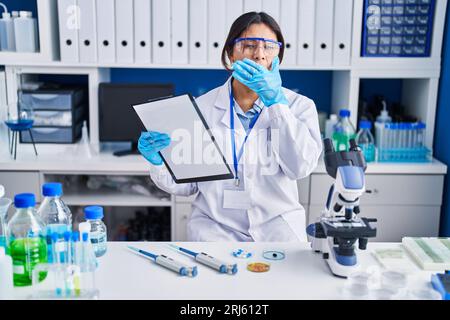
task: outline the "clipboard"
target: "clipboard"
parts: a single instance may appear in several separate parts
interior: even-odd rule
[[[171,144],[167,147],[159,152],[172,177],[176,183],[185,183],[232,179],[234,176],[229,166],[197,104],[194,99],[190,94],[183,94],[174,96],[155,99],[143,104],[133,106],[134,109],[144,126],[149,131],[155,131],[169,134],[171,138]],[[209,141],[203,141],[205,136],[209,136]],[[198,147],[200,142],[201,148]],[[208,150],[207,154],[204,150]]]

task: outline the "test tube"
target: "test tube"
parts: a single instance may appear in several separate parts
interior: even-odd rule
[[[55,264],[55,279],[56,287],[55,292],[56,296],[61,296],[62,294],[61,280],[62,273],[61,275],[60,262],[60,257],[58,249],[58,234],[55,232],[51,234],[52,252],[53,260],[53,264]]]
[[[63,235],[64,241],[64,259],[63,263],[67,264],[71,264],[72,257],[71,252],[71,245],[70,241],[71,237],[71,233],[70,231],[66,231]]]

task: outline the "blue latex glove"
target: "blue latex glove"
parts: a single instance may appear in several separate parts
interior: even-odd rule
[[[138,142],[138,149],[143,156],[147,160],[154,165],[162,165],[163,161],[159,153],[162,149],[166,148],[170,143],[170,138],[168,134],[151,131],[149,132],[142,132]]]
[[[232,76],[257,94],[265,106],[269,107],[275,104],[281,103],[288,105],[288,101],[282,91],[282,82],[279,71],[279,59],[278,56],[273,59],[271,70],[268,70],[264,67],[249,59],[239,60],[232,65],[234,71]]]

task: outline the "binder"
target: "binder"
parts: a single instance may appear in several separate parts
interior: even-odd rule
[[[301,66],[310,66],[314,64],[315,35],[315,17],[316,13],[315,2],[317,0],[299,0],[298,5],[299,5],[298,12],[298,32],[297,55],[297,64]]]
[[[334,0],[316,0],[315,37],[315,56],[314,61],[316,65],[332,65],[333,41],[333,30],[334,22],[333,24],[334,10]]]
[[[349,65],[350,63],[351,42],[352,32],[353,4],[353,0],[335,0],[334,15],[334,28],[333,51],[333,65]]]
[[[170,41],[171,25],[170,19],[171,9],[171,1],[165,0],[153,0],[152,15],[152,38],[153,62],[156,64],[169,64],[171,60],[171,45]]]
[[[80,28],[78,32],[79,54],[79,58],[80,62],[97,62],[97,42],[96,19],[96,6],[95,1],[89,0],[78,0],[78,5],[81,13],[80,18]]]
[[[280,15],[280,1],[278,0],[262,0],[262,11],[268,14],[273,18],[279,23]]]
[[[79,60],[78,31],[80,23],[79,19],[80,17],[80,11],[76,0],[58,0],[58,16],[60,51],[61,61],[66,62],[78,62]]]
[[[194,1],[189,1],[189,29],[190,33],[189,48],[189,62],[193,64],[207,64],[207,55],[206,40],[207,36],[206,32],[207,22],[207,0],[196,0]]]
[[[134,61],[137,63],[145,63],[149,64],[151,61],[151,0],[134,0]]]
[[[232,24],[237,18],[243,14],[243,0],[228,0],[230,1],[226,1],[226,12],[225,10],[226,18],[226,25],[227,35],[232,25]]]
[[[262,10],[262,0],[244,0],[244,13],[256,11],[254,12],[261,12]]]
[[[134,58],[133,55],[134,48],[133,33],[133,0],[115,0],[116,43],[116,59],[118,63],[133,63]]]
[[[280,27],[283,33],[285,41],[284,46],[284,55],[282,63],[285,65],[295,65],[297,57],[297,22],[298,18],[297,11],[297,6],[298,0],[281,0],[280,15]]]
[[[221,0],[208,0],[208,28],[207,32],[208,44],[208,64],[213,65],[221,65],[221,57],[222,49],[225,43],[228,34],[228,30],[226,27],[226,18],[224,14],[226,8],[225,1]]]
[[[188,21],[189,13],[189,7],[188,0],[172,0],[171,13],[171,20],[172,36],[171,38],[172,58],[171,62],[175,64],[188,64],[188,52],[189,44],[188,39],[189,25]]]
[[[97,41],[98,61],[102,63],[111,63],[115,62],[116,50],[115,27],[115,0],[96,0],[97,37]]]

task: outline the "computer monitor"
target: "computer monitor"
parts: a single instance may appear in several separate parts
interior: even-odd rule
[[[141,132],[146,130],[136,113],[132,107],[134,105],[141,104],[154,99],[174,95],[174,84],[140,84],[118,83],[99,83],[99,138],[101,142],[132,142],[132,150],[115,152],[114,155],[118,156],[137,153],[137,142],[140,136]]]

